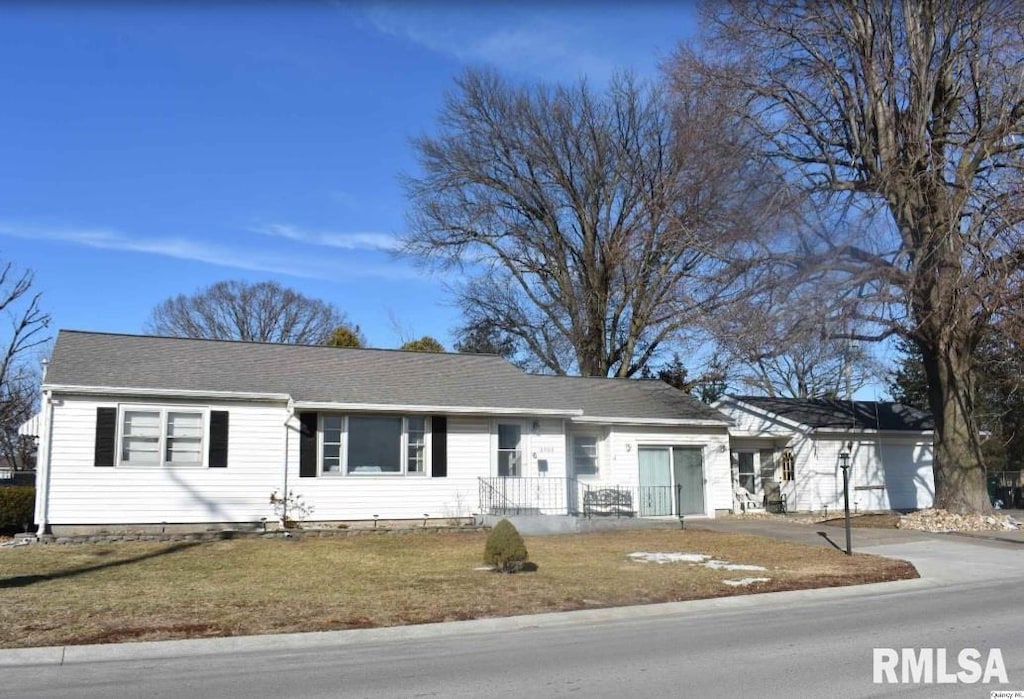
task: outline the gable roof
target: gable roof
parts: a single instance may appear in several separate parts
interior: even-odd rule
[[[109,392],[164,392],[170,395],[249,394],[304,403],[319,403],[382,408],[389,406],[444,410],[469,410],[557,414],[565,417],[594,416],[625,419],[729,422],[721,413],[659,381],[530,375],[498,355],[417,352],[129,335],[60,330],[47,373],[45,386],[59,390],[78,388],[105,389]]]
[[[739,402],[762,412],[771,414],[816,429],[840,429],[894,431],[933,431],[934,425],[931,414],[913,407],[894,402],[860,401],[814,398],[805,399],[756,396],[729,396],[728,399]]]

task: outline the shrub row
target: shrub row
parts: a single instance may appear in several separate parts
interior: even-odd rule
[[[34,522],[35,488],[31,486],[9,486],[0,488],[0,528],[26,528]]]

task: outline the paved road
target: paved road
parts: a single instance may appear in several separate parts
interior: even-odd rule
[[[1024,546],[999,547],[946,539],[928,539],[875,546],[872,552],[909,557],[919,566],[926,579],[856,588],[793,592],[651,607],[467,623],[428,629],[424,627],[325,634],[314,644],[308,636],[281,638],[280,649],[247,650],[245,641],[226,654],[224,642],[199,655],[65,663],[61,666],[5,667],[0,671],[0,695],[15,697],[574,697],[780,696],[793,697],[940,696],[989,697],[989,689],[1024,689],[1024,586]],[[950,685],[893,686],[872,684],[872,647],[947,647],[951,657],[963,647],[1001,648],[1010,684],[1002,686]]]

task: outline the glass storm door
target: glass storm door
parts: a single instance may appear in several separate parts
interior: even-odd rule
[[[705,514],[703,461],[702,456],[702,449],[698,447],[673,447],[672,451],[673,463],[673,468],[676,484],[682,486],[681,491],[678,495],[680,512],[677,514],[688,515]]]
[[[638,447],[640,495],[639,512],[640,516],[672,515],[672,481],[671,452],[668,447]]]

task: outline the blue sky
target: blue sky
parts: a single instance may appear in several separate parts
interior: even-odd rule
[[[464,67],[487,65],[524,80],[565,81],[584,76],[599,84],[620,67],[655,78],[659,62],[693,31],[695,10],[689,4],[533,3],[502,4],[228,3],[211,7],[166,2],[142,7],[116,1],[111,4],[12,5],[0,10],[0,258],[35,271],[37,287],[56,327],[140,333],[151,310],[160,300],[225,279],[274,280],[335,304],[362,328],[372,346],[395,347],[405,338],[433,335],[449,347],[459,318],[439,278],[391,255],[407,209],[397,175],[416,171],[409,138],[432,130],[442,96]]]

